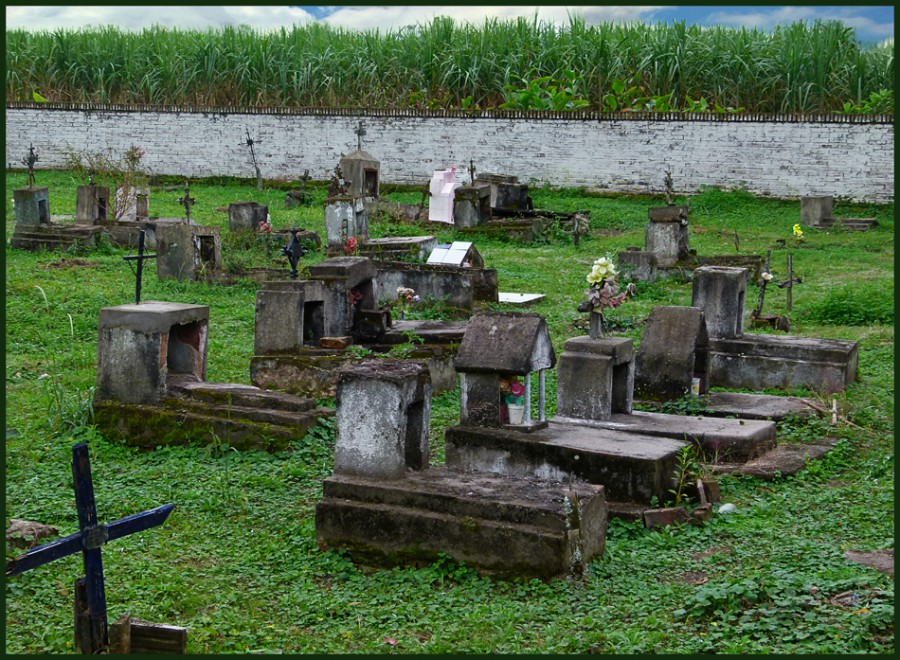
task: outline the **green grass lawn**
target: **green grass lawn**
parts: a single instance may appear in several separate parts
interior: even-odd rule
[[[178,506],[163,527],[108,543],[103,552],[110,621],[127,611],[143,620],[186,626],[190,653],[435,653],[468,652],[543,653],[806,653],[893,652],[893,579],[844,558],[844,551],[893,548],[894,273],[893,206],[835,204],[837,217],[877,217],[878,227],[866,233],[806,229],[802,243],[794,241],[791,227],[800,220],[799,202],[758,199],[742,191],[707,190],[691,198],[690,243],[702,255],[735,254],[735,231],[743,254],[772,252],[771,271],[783,279],[788,251],[803,282],[793,290],[792,334],[860,341],[859,381],[835,396],[846,422],[781,423],[779,441],[808,442],[826,436],[841,438],[835,450],[793,477],[767,482],[732,475],[721,478],[723,499],[738,508],[702,526],[649,531],[636,524],[611,521],[604,555],[591,561],[588,580],[494,582],[447,558],[420,569],[366,570],[338,552],[321,552],[316,546],[313,513],[333,464],[334,425],[327,423],[283,453],[269,454],[198,444],[141,452],[100,436],[87,418],[95,379],[98,310],[133,301],[134,278],[121,249],[104,248],[88,254],[6,251],[6,516],[56,525],[64,536],[78,529],[71,479],[71,445],[89,442],[99,518],[103,523],[172,501]],[[558,354],[566,338],[585,333],[585,318],[574,309],[584,296],[590,264],[599,256],[642,244],[648,206],[663,204],[661,198],[588,195],[574,190],[532,190],[536,207],[556,211],[591,210],[591,234],[578,245],[555,233],[532,245],[487,239],[475,240],[487,266],[497,268],[501,290],[547,294],[532,309],[546,318]],[[74,555],[6,581],[6,652],[11,653],[72,653],[73,580],[82,574],[81,559]],[[210,305],[208,380],[249,383],[256,284],[246,280],[234,286],[158,281],[151,267],[144,279],[143,299]],[[282,190],[219,180],[191,184],[196,222],[227,228],[227,214],[215,208],[251,199],[269,205],[275,229],[302,226],[324,234],[323,189],[316,188],[312,205],[285,211]],[[690,304],[690,284],[664,281],[638,287],[637,297],[608,314],[612,334],[637,339],[652,306]],[[443,463],[443,431],[458,421],[458,390],[434,397],[431,429],[433,462]],[[74,214],[76,180],[66,172],[38,172],[38,185],[49,186],[52,214]],[[179,216],[178,191],[151,190],[150,215]],[[14,228],[12,190],[25,184],[25,174],[7,172],[6,241]],[[288,269],[258,246],[252,254],[226,256],[226,260]],[[764,313],[785,314],[785,291],[769,286]],[[374,223],[371,234],[424,234],[428,228]],[[417,203],[419,192],[391,192],[393,200]],[[555,410],[555,376],[548,378],[549,415]],[[748,307],[755,304],[758,288],[748,287]],[[303,258],[305,266],[324,258],[319,252]],[[450,227],[437,234],[442,241],[455,238]]]

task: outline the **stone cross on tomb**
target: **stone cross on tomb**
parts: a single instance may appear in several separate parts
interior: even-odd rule
[[[141,296],[143,263],[146,260],[154,259],[158,256],[155,254],[144,254],[145,238],[145,230],[141,229],[139,234],[138,245],[138,251],[137,255],[128,255],[122,258],[126,261],[137,261],[136,272],[135,304],[139,304]]]
[[[666,166],[664,179],[665,193],[666,202],[667,206],[673,205],[673,183],[670,170],[668,166]]]
[[[185,182],[184,195],[178,199],[178,203],[185,207],[186,218],[190,224],[190,210],[192,206],[196,203],[195,199],[189,195],[189,183]]]
[[[362,149],[362,137],[367,133],[363,125],[363,122],[360,120],[357,127],[354,132],[358,138],[358,145],[357,149],[360,150]]]
[[[474,161],[470,159],[470,164],[469,171],[470,175],[471,183],[473,186],[475,182],[475,173],[476,169],[474,163]]]
[[[34,168],[35,163],[39,160],[39,154],[34,149],[33,142],[29,149],[29,153],[27,157],[22,159],[22,163],[28,167],[28,187],[34,187],[35,183]]]
[[[83,557],[84,577],[78,578],[75,584],[75,640],[83,653],[103,653],[109,649],[109,640],[105,588],[100,546],[107,542],[163,524],[176,505],[168,504],[106,524],[98,524],[87,444],[79,443],[72,447],[72,471],[80,531],[53,542],[39,546],[7,562],[6,576],[11,577],[58,559],[80,552]]]

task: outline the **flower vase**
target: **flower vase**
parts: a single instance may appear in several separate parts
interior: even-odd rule
[[[595,310],[590,313],[589,320],[589,337],[592,339],[600,339],[604,337],[604,321],[602,313],[596,310]]]
[[[521,425],[524,421],[524,404],[508,404],[509,422],[512,425]]]

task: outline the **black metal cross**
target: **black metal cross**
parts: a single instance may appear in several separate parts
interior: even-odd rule
[[[475,173],[476,169],[474,163],[474,161],[470,159],[470,166],[469,171],[471,180],[471,184],[474,185],[475,181]]]
[[[358,150],[361,150],[362,146],[362,137],[367,133],[363,125],[363,123],[360,119],[358,126],[354,132],[358,137]]]
[[[305,250],[297,237],[298,229],[290,229],[290,238],[286,246],[282,248],[282,254],[287,257],[291,268],[290,276],[293,280],[298,278],[298,266],[300,258],[305,255]]]
[[[127,261],[137,261],[136,274],[135,304],[139,304],[141,295],[143,263],[146,260],[154,259],[158,256],[156,254],[144,255],[145,237],[145,230],[140,230],[138,245],[138,251],[137,255],[129,255],[122,258]]]
[[[29,155],[25,158],[23,158],[21,162],[28,167],[28,186],[33,187],[35,183],[34,170],[34,165],[39,159],[39,155],[35,151],[32,143],[29,149]]]
[[[82,636],[81,649],[83,653],[101,653],[108,649],[108,627],[103,569],[100,547],[107,542],[163,524],[176,505],[169,504],[147,511],[129,516],[105,525],[98,523],[87,444],[79,443],[73,446],[72,471],[80,531],[53,542],[35,548],[7,562],[6,577],[16,575],[63,557],[82,552],[84,572],[84,587],[86,595],[86,630],[81,630]]]
[[[189,195],[189,185],[186,181],[184,191],[184,195],[178,199],[178,203],[185,207],[186,214],[186,218],[190,223],[190,209],[197,201]]]

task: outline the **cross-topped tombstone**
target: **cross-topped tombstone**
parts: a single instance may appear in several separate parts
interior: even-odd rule
[[[189,184],[186,180],[185,184],[184,193],[182,197],[178,199],[178,203],[185,207],[186,217],[189,224],[190,222],[190,208],[197,202],[194,198],[190,196],[189,191]]]
[[[76,581],[76,643],[83,653],[93,654],[107,652],[109,645],[104,576],[100,547],[107,542],[163,524],[176,505],[168,504],[106,524],[98,523],[87,443],[78,443],[72,447],[72,473],[80,531],[53,542],[35,548],[7,562],[6,576],[11,577],[58,559],[80,552],[82,553],[85,576]]]
[[[33,188],[35,184],[34,167],[35,163],[39,160],[39,154],[34,149],[33,143],[30,145],[28,157],[23,158],[21,162],[28,167],[28,186]]]
[[[156,254],[144,255],[145,237],[145,230],[142,229],[139,234],[138,247],[138,251],[137,255],[128,255],[122,258],[127,261],[137,261],[136,272],[135,304],[139,304],[141,295],[142,279],[143,263],[145,260],[156,259]]]
[[[357,136],[358,140],[357,150],[360,151],[362,150],[362,137],[367,134],[362,121],[360,120],[357,127],[354,132]]]

